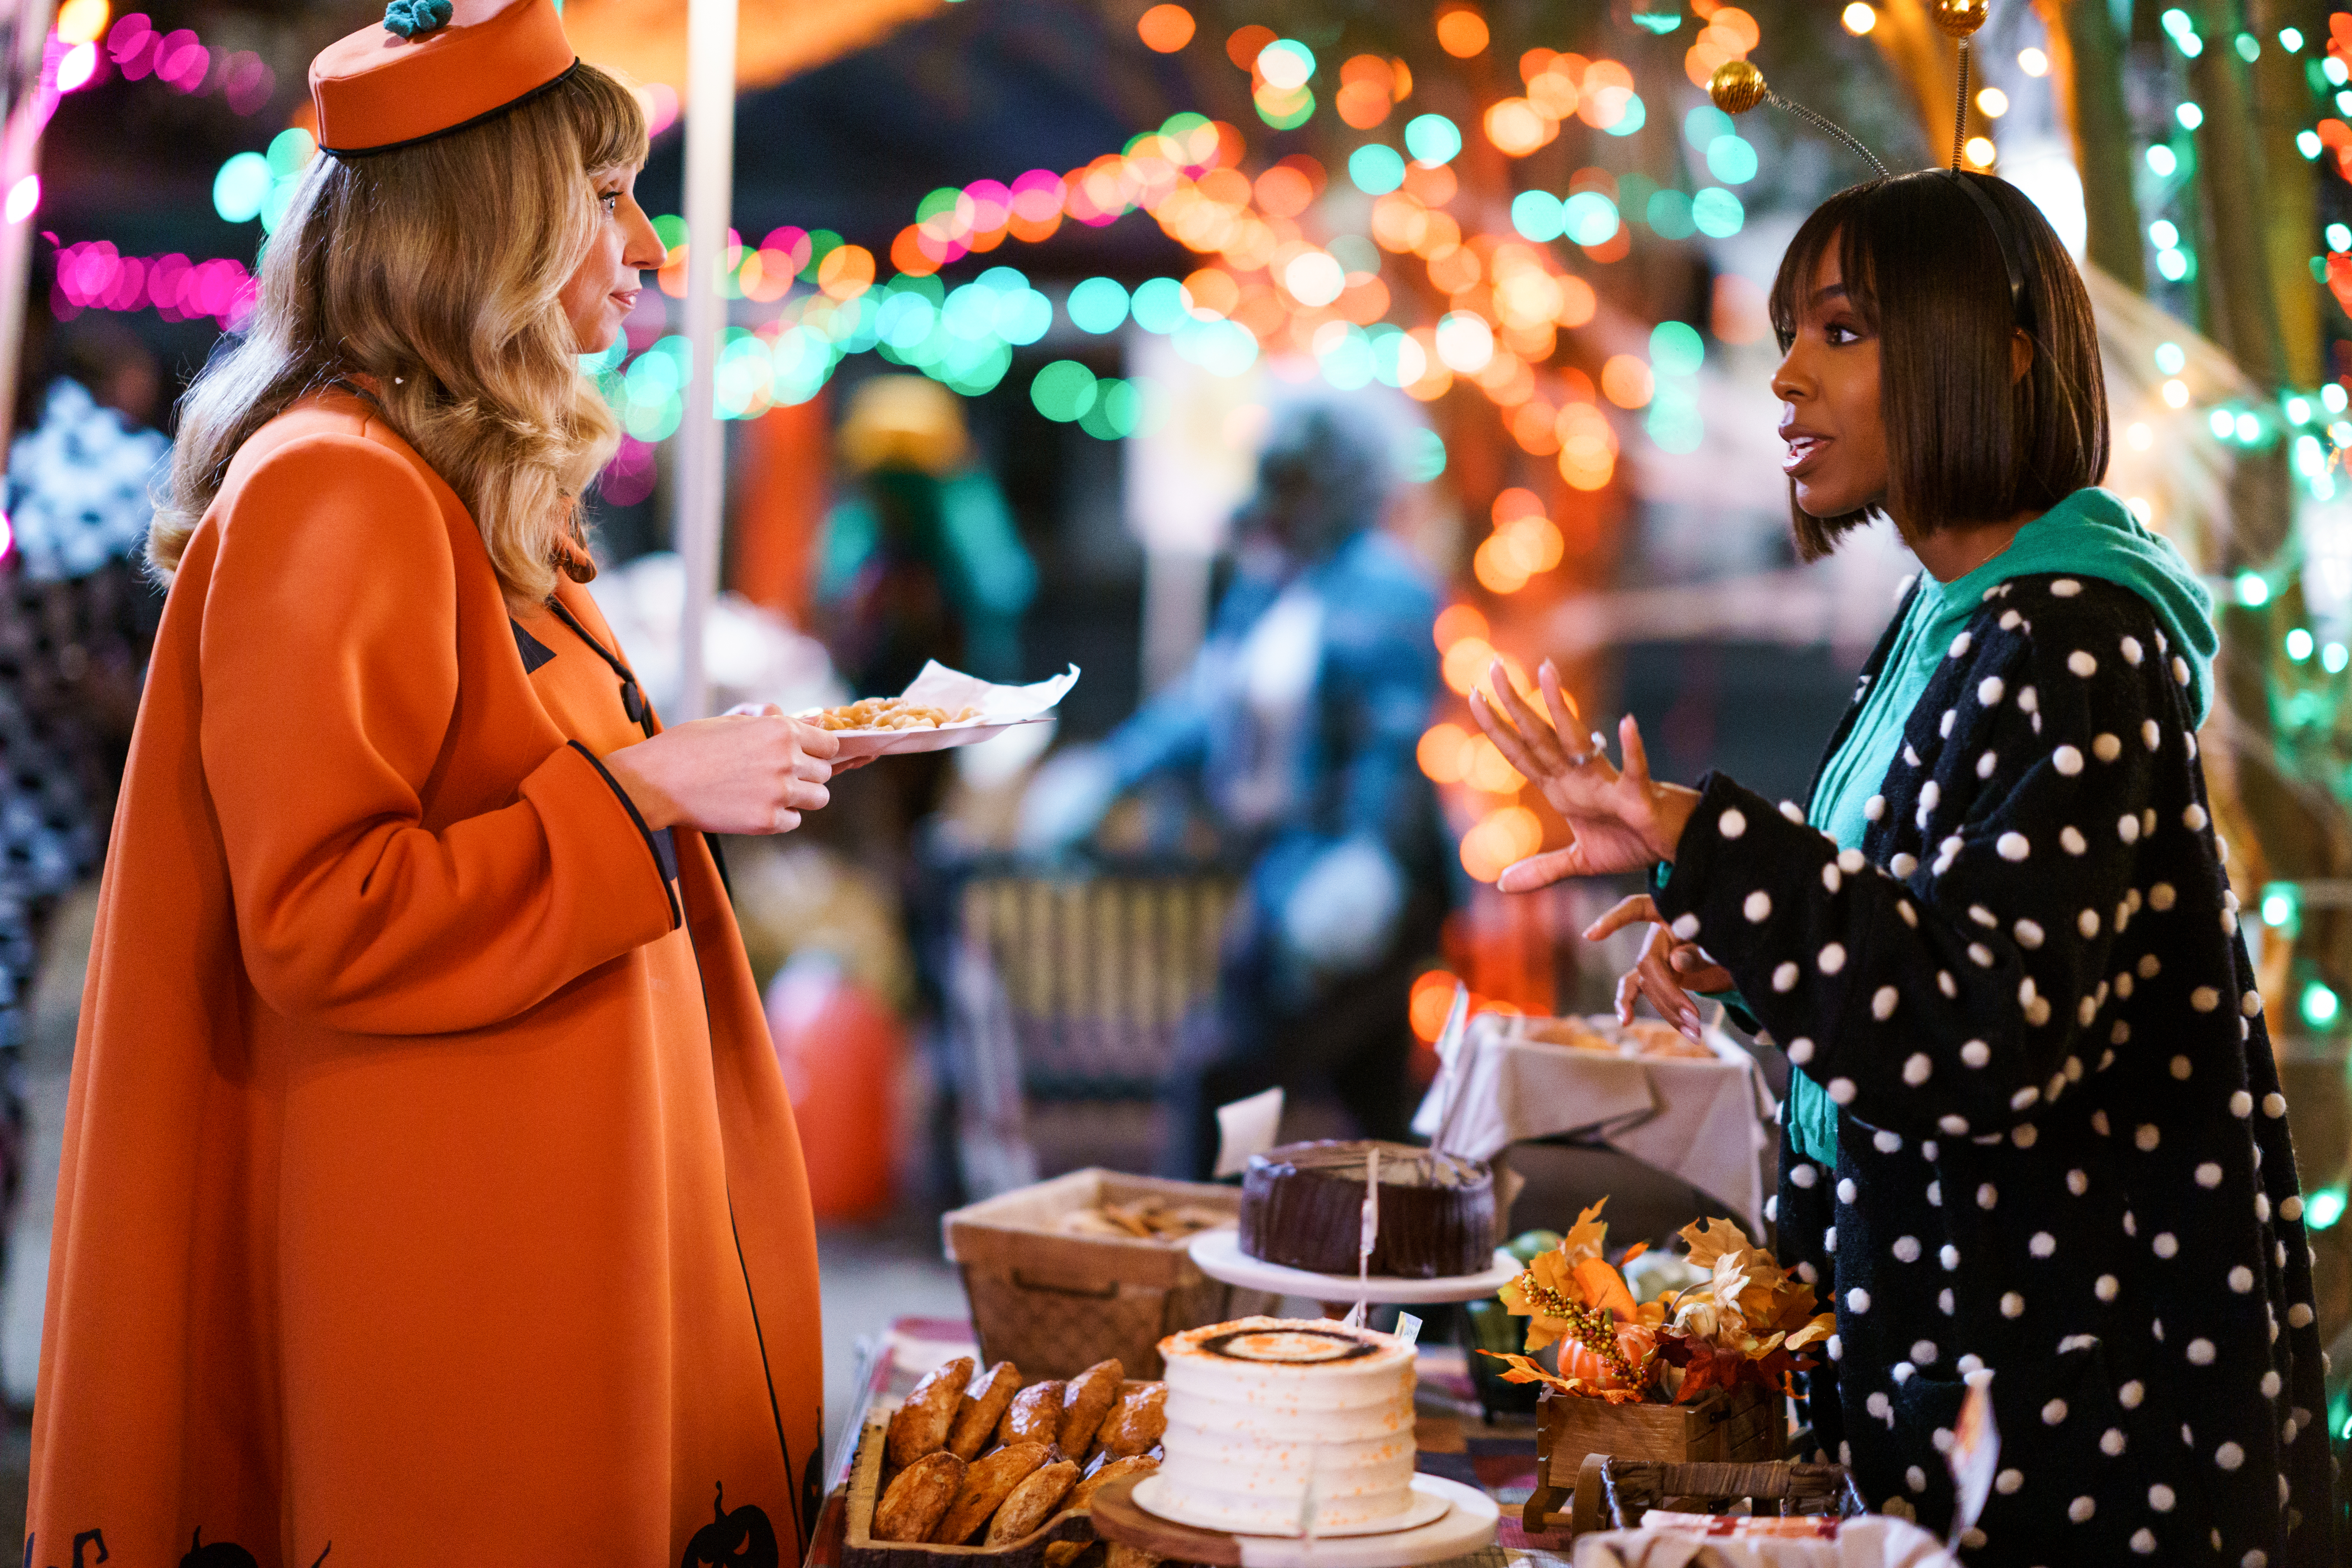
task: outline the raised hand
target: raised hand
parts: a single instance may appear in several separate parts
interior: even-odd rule
[[[1506,892],[1531,890],[1570,877],[1625,872],[1672,860],[1684,826],[1698,798],[1696,791],[1653,781],[1637,724],[1630,714],[1621,721],[1618,732],[1625,767],[1612,766],[1597,731],[1578,742],[1564,738],[1585,734],[1575,706],[1560,689],[1556,668],[1547,659],[1538,668],[1538,684],[1549,716],[1538,713],[1518,696],[1499,659],[1490,668],[1491,699],[1483,689],[1470,693],[1473,715],[1507,760],[1538,789],[1566,821],[1575,840],[1566,848],[1530,857],[1505,869],[1496,886]]]
[[[838,739],[814,725],[784,716],[772,706],[766,711],[740,712],[685,723],[602,759],[651,829],[681,825],[709,832],[756,835],[787,832],[800,826],[803,813],[826,805]]]
[[[1645,996],[1658,1014],[1695,1041],[1700,1038],[1700,1016],[1687,991],[1711,992],[1735,989],[1735,982],[1727,971],[1713,963],[1696,943],[1675,939],[1647,894],[1626,898],[1598,919],[1583,932],[1584,939],[1596,942],[1636,922],[1648,922],[1652,929],[1635,965],[1621,977],[1615,993],[1615,1011],[1620,1022],[1631,1024],[1635,1002]]]

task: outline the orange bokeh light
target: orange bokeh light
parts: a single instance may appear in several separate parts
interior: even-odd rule
[[[1255,186],[1255,199],[1262,209],[1272,216],[1286,217],[1296,216],[1312,204],[1316,193],[1314,184],[1304,172],[1294,166],[1279,163],[1269,168],[1258,177]]]
[[[1488,140],[1508,157],[1524,157],[1548,143],[1557,133],[1557,120],[1547,118],[1526,98],[1506,98],[1491,105],[1483,121]]]
[[[1455,644],[1466,638],[1486,639],[1489,634],[1489,625],[1486,616],[1473,605],[1458,603],[1447,606],[1437,615],[1433,628],[1433,640],[1441,651],[1448,650]]]
[[[1571,328],[1580,327],[1590,321],[1597,312],[1597,295],[1588,281],[1573,275],[1564,275],[1559,279],[1561,301],[1559,312],[1554,319],[1559,325]]]
[[[1601,380],[1601,389],[1610,401],[1626,409],[1637,409],[1647,405],[1653,396],[1654,386],[1653,372],[1646,363],[1634,355],[1618,354],[1611,357],[1603,365]]]
[[[1465,5],[1442,10],[1435,21],[1435,33],[1441,46],[1449,55],[1463,58],[1474,57],[1486,49],[1490,40],[1490,32],[1486,19],[1476,9]]]
[[[1544,509],[1541,500],[1532,491],[1522,487],[1510,487],[1499,492],[1492,504],[1490,514],[1495,525],[1499,526],[1524,517],[1542,515]]]
[[[1183,279],[1181,288],[1191,305],[1219,316],[1230,316],[1240,299],[1240,288],[1233,275],[1218,268],[1206,268],[1195,271]]]
[[[1491,814],[1474,826],[1463,840],[1459,855],[1465,870],[1477,880],[1493,883],[1507,866],[1541,849],[1544,829],[1535,815],[1523,806],[1508,805]]]
[[[1558,451],[1559,443],[1556,429],[1558,411],[1541,399],[1532,399],[1515,409],[1509,418],[1512,435],[1521,448],[1533,456],[1549,456]]]
[[[1386,121],[1391,107],[1391,100],[1387,89],[1374,84],[1360,82],[1343,85],[1335,96],[1335,107],[1342,121],[1355,130],[1375,129]]]
[[[817,283],[822,291],[834,299],[845,300],[861,295],[872,286],[876,275],[875,259],[871,252],[859,245],[845,244],[829,252],[819,265]]]
[[[1496,658],[1495,650],[1483,636],[1464,637],[1447,648],[1442,658],[1442,676],[1450,689],[1465,697],[1484,679]]]
[[[1414,199],[1430,207],[1442,207],[1453,200],[1458,190],[1458,177],[1450,164],[1424,165],[1418,163],[1408,163],[1402,189]]]
[[[1245,71],[1254,71],[1257,58],[1266,47],[1276,41],[1278,36],[1271,27],[1253,23],[1235,30],[1229,37],[1226,47],[1228,58],[1235,67]]]
[[[1192,41],[1195,32],[1195,21],[1190,11],[1176,4],[1161,4],[1151,6],[1138,21],[1138,36],[1149,48],[1163,54],[1178,52]]]
[[[1460,725],[1444,721],[1426,731],[1416,746],[1416,762],[1425,775],[1437,784],[1461,784],[1469,774],[1472,735]]]
[[[1433,1044],[1439,1037],[1453,1006],[1459,982],[1455,976],[1443,970],[1433,970],[1420,976],[1414,981],[1410,994],[1409,1015],[1412,1026],[1418,1039]]]

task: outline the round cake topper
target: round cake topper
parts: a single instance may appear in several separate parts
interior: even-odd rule
[[[1767,97],[1767,84],[1760,70],[1748,60],[1736,58],[1725,62],[1712,75],[1708,83],[1708,94],[1716,107],[1730,116],[1741,115],[1755,107]]]
[[[1932,0],[1931,13],[1934,23],[1946,36],[1958,39],[1966,39],[1981,28],[1988,18],[1990,0]]]
[[[1207,1353],[1240,1361],[1283,1365],[1308,1365],[1346,1361],[1375,1353],[1380,1346],[1336,1328],[1295,1327],[1268,1330],[1241,1330],[1203,1340],[1200,1348]]]

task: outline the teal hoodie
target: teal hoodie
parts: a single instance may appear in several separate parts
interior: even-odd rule
[[[2216,637],[2210,594],[2169,542],[2147,529],[2118,497],[2105,489],[2084,488],[2022,527],[2006,550],[1948,584],[1923,574],[1886,659],[1843,742],[1825,763],[1808,810],[1808,821],[1846,848],[1859,848],[1867,827],[1864,805],[1878,791],[1901,744],[1904,728],[1954,637],[1980,606],[1985,590],[2011,578],[2061,573],[2099,579],[2129,588],[2147,602],[2169,642],[2189,663],[2189,697],[2200,726],[2210,709]],[[1821,1087],[1801,1071],[1791,1073],[1786,1112],[1792,1141],[1801,1155],[1830,1166],[1835,1164],[1837,1110]]]

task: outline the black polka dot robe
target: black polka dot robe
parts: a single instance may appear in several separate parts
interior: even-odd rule
[[[1833,1301],[1839,1327],[1811,1396],[1817,1433],[1852,1465],[1872,1507],[1948,1529],[1953,1493],[1942,1456],[1969,1379],[1988,1374],[2002,1447],[1993,1496],[1964,1544],[1971,1563],[2219,1563],[2243,1568],[2332,1562],[2330,1467],[2309,1255],[2279,1082],[2205,796],[2183,664],[2137,594],[2091,579],[2029,575],[1991,589],[1914,709],[1859,851],[1842,852],[1799,812],[1713,774],[1659,891],[1661,914],[1730,971],[1759,1022],[1840,1109],[1836,1169],[1803,1161],[1784,1135],[1777,1215],[1781,1256]]]

